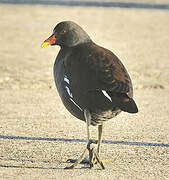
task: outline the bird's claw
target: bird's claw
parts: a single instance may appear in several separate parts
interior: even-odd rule
[[[87,164],[87,162],[90,166],[90,169],[94,167],[94,163],[95,164],[101,165],[99,166],[103,169],[105,169],[105,168],[102,161],[101,161],[97,152],[95,149],[95,148],[92,143],[94,142],[90,141],[89,141],[87,145],[87,147],[83,153],[80,157],[80,158],[76,160],[72,159],[68,159],[67,162],[71,163],[75,163],[73,165],[65,168],[66,169],[72,169],[80,163]],[[83,159],[83,158],[85,154],[86,150],[90,151],[89,152],[89,160],[85,159],[87,158]]]

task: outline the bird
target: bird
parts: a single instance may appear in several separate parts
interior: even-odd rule
[[[84,121],[86,123],[88,140],[86,148],[80,157],[70,166],[64,168],[68,169],[72,169],[78,165],[83,159],[88,149],[89,155],[89,167],[91,168],[98,164],[101,169],[105,169],[104,163],[100,158],[100,151],[101,147],[103,126],[105,122],[117,116],[120,112],[137,113],[138,109],[133,97],[133,86],[129,75],[126,69],[118,57],[111,51],[96,44],[85,31],[85,30],[76,23],[72,21],[62,21],[55,26],[51,36],[42,43],[41,47],[52,46],[56,45],[60,46],[60,50],[56,58],[54,65],[54,78],[57,90],[62,101],[67,110],[74,116],[80,120]],[[96,142],[90,138],[90,131],[89,126],[98,126],[98,141]],[[91,144],[97,143],[97,149]]]

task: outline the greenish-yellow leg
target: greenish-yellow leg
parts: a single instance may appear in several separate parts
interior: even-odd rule
[[[100,147],[102,139],[102,125],[99,125],[98,130],[99,130],[98,145],[97,152],[95,149],[92,145],[93,142],[92,141],[90,138],[90,133],[89,129],[91,122],[91,115],[89,111],[88,110],[84,110],[84,114],[86,122],[87,128],[87,134],[88,142],[87,147],[79,158],[72,166],[64,168],[67,169],[72,169],[80,163],[83,159],[85,155],[87,149],[89,152],[89,161],[90,167],[91,169],[94,165],[95,164],[99,164],[102,169],[105,169],[103,164],[99,157]]]
[[[103,127],[103,123],[100,125],[98,125],[98,143],[97,152],[100,157],[100,149],[102,141],[102,137]]]
[[[103,127],[104,127],[103,123],[99,125],[98,126],[98,142],[97,153],[100,158],[100,152],[102,140],[103,134]],[[111,162],[115,160],[115,158],[108,158],[110,159],[106,159],[102,160],[102,164],[103,163]],[[97,160],[95,160],[96,165],[97,164]]]

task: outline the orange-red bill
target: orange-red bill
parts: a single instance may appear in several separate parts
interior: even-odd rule
[[[51,35],[51,36],[42,43],[41,47],[45,47],[56,43],[56,38],[54,34]]]

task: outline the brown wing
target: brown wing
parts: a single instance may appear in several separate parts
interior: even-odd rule
[[[132,97],[132,85],[131,80],[124,66],[118,58],[110,51],[104,48],[100,47],[96,45],[93,45],[93,49],[94,49],[90,56],[91,56],[89,59],[91,67],[93,67],[94,70],[97,71],[99,84],[99,89],[116,92],[122,93],[126,93],[130,96],[128,97]],[[90,61],[90,58],[92,58],[92,61]]]

